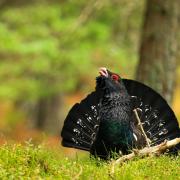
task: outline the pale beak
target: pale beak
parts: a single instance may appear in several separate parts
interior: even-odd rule
[[[101,76],[108,77],[108,72],[106,68],[105,67],[101,67],[99,70],[99,73]]]

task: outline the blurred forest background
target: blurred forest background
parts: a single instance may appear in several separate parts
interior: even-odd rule
[[[138,79],[154,88],[164,96],[172,106],[179,120],[180,118],[180,56],[178,48],[180,23],[178,0],[174,1],[163,0],[154,1],[136,0],[132,1],[128,0],[70,0],[66,1],[62,0],[0,0],[0,145],[6,141],[22,141],[32,138],[36,142],[41,142],[44,138],[48,138],[53,136],[57,137],[55,143],[59,146],[59,137],[64,119],[70,108],[74,103],[79,101],[95,88],[95,78],[98,74],[98,68],[104,66],[118,73],[124,78]]]

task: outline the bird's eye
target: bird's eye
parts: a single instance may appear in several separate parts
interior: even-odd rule
[[[119,76],[115,74],[114,73],[111,77],[114,81],[118,81],[119,80]]]

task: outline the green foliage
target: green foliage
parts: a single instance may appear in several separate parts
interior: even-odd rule
[[[1,11],[0,16],[0,83],[0,98],[17,99],[36,99],[42,96],[49,96],[61,92],[71,92],[81,87],[80,91],[85,88],[89,88],[88,84],[89,80],[94,78],[97,74],[97,67],[102,66],[106,66],[115,70],[123,74],[132,76],[137,58],[137,54],[135,50],[137,46],[137,38],[133,39],[134,35],[138,38],[139,29],[141,25],[141,16],[143,8],[143,1],[136,3],[127,2],[123,0],[118,4],[114,1],[102,1],[102,8],[98,9],[86,1],[69,1],[57,4],[53,3],[47,3],[43,2],[17,7],[8,7]],[[81,23],[79,16],[86,16],[86,12],[82,11],[88,6],[92,11],[87,20]],[[128,23],[132,24],[132,30],[124,35],[124,28]],[[125,13],[131,6],[129,13]],[[131,69],[131,72],[126,73]]]
[[[17,144],[13,145],[5,145],[0,148],[0,179],[70,179],[74,178],[85,179],[102,179],[110,179],[109,171],[112,165],[108,162],[104,162],[97,159],[91,159],[88,157],[76,157],[76,159],[70,159],[59,154],[46,149],[42,145],[36,146],[28,142],[26,145]],[[180,175],[179,167],[180,165],[180,157],[175,157],[162,156],[154,158],[150,157],[142,159],[138,159],[124,163],[122,166],[117,166],[115,169],[114,179],[118,179],[179,179]]]

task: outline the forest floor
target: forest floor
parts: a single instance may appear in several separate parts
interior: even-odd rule
[[[46,148],[42,145],[35,146],[30,142],[26,142],[25,145],[20,144],[8,145],[4,145],[0,147],[0,179],[66,179],[122,179],[137,179],[135,180],[143,179],[157,179],[176,180],[180,179],[180,156],[174,157],[165,156],[165,155],[158,157],[149,157],[142,159],[136,159],[132,161],[127,162],[115,168],[115,173],[110,175],[111,164],[110,162],[106,162],[96,159],[90,159],[87,154],[77,154],[72,158],[64,157],[59,151]]]

